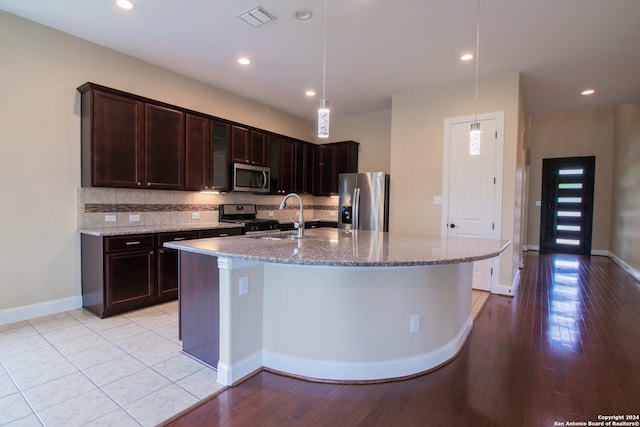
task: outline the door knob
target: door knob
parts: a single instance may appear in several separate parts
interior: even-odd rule
[[[454,228],[457,226],[453,223],[452,223],[448,226],[453,229]]]

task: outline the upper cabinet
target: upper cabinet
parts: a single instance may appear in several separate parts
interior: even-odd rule
[[[253,130],[237,125],[233,125],[231,131],[231,156],[232,162],[249,164],[259,166],[268,166],[267,138],[264,132]]]
[[[210,190],[227,191],[229,187],[229,172],[227,154],[227,149],[230,136],[230,125],[225,123],[210,119],[204,116],[188,113],[185,118],[186,173],[185,189],[197,191]]]
[[[177,110],[152,104],[145,103],[144,128],[144,174],[143,187],[151,189],[172,189],[177,190],[184,189],[185,142],[185,130],[184,113]]]
[[[359,143],[352,141],[336,142],[317,146],[315,156],[315,195],[334,195],[338,193],[338,176],[342,173],[350,173],[357,172],[358,166],[358,153]]]
[[[88,83],[79,88],[81,95],[82,186],[100,186],[163,189],[184,189],[184,115],[182,111],[136,98],[124,93]]]
[[[143,102],[100,90],[92,90],[88,84],[80,87],[81,95],[82,182],[82,186],[98,186],[138,188],[143,179],[142,174],[144,151],[143,120],[144,110]]]
[[[293,192],[322,195],[337,194],[338,173],[357,172],[358,143],[351,141],[318,145],[290,138],[204,114],[91,83],[87,83],[78,88],[81,95],[82,186],[184,190],[201,191],[206,190],[229,191],[231,187],[231,162],[271,167],[271,192],[277,194]]]

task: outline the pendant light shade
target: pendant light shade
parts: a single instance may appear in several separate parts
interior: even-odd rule
[[[479,122],[472,122],[470,131],[469,150],[469,155],[479,155],[480,153],[481,131]]]
[[[329,137],[329,122],[330,116],[329,101],[325,99],[321,99],[320,104],[318,111],[317,126],[317,133],[318,137],[324,139]]]

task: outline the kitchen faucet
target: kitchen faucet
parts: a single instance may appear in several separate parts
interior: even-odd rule
[[[304,228],[303,207],[303,203],[301,198],[298,194],[294,193],[288,193],[284,198],[279,206],[279,210],[283,210],[285,208],[287,199],[291,197],[295,197],[299,203],[299,218],[297,223],[292,217],[291,219],[293,222],[294,226],[298,231],[297,236],[298,240],[304,237]]]

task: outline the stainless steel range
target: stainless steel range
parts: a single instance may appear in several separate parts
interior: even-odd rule
[[[257,209],[255,204],[221,204],[219,207],[219,222],[225,222],[238,224],[242,224],[245,228],[246,233],[275,230],[280,230],[279,222],[275,220],[265,219],[260,219],[256,218]]]

